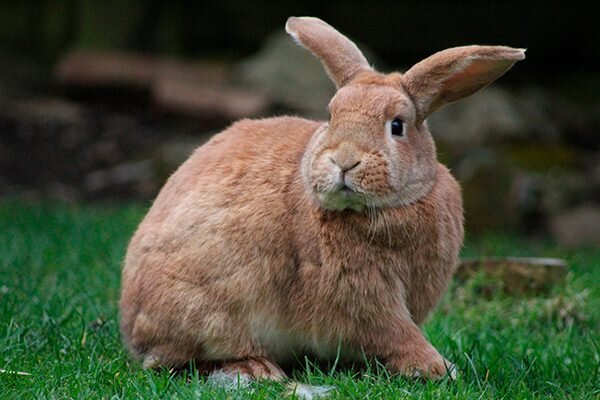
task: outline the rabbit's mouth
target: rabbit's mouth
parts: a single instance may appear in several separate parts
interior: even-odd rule
[[[333,191],[334,192],[340,192],[347,195],[351,195],[357,193],[357,190],[354,188],[352,183],[347,178],[345,179],[340,179],[340,180]]]
[[[317,193],[317,197],[322,207],[327,210],[342,211],[348,209],[360,212],[365,208],[365,199],[364,195],[346,184],[342,184],[333,190],[324,192]]]
[[[338,191],[345,195],[349,196],[355,194],[353,193],[357,193],[355,190],[348,186],[345,185]]]

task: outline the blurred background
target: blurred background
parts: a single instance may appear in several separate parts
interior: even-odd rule
[[[200,144],[238,118],[287,114],[323,119],[326,105],[334,90],[319,63],[284,34],[283,28],[288,15],[318,15],[357,42],[377,69],[384,71],[403,70],[436,51],[465,44],[499,44],[528,48],[527,57],[496,83],[468,100],[446,107],[429,120],[441,160],[450,167],[463,186],[468,233],[476,234],[491,230],[507,230],[552,239],[565,246],[600,245],[600,31],[597,27],[598,12],[588,3],[545,1],[465,1],[455,5],[447,1],[263,1],[242,2],[230,0],[209,1],[75,0],[1,0],[0,5],[0,196],[61,200],[66,202],[139,201],[149,204],[171,172]]]

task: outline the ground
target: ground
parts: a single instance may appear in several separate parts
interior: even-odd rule
[[[265,399],[280,398],[286,389],[282,384],[262,383],[228,392],[209,385],[192,370],[181,375],[172,375],[167,371],[157,372],[143,371],[138,363],[131,360],[122,343],[118,328],[118,302],[121,263],[128,240],[147,207],[139,205],[112,205],[72,206],[0,200],[0,397],[4,399],[89,398]],[[390,376],[381,368],[374,367],[366,371],[353,371],[336,368],[319,370],[309,363],[293,375],[302,383],[332,385],[335,389],[331,398],[408,399],[429,399],[446,398],[471,399],[600,398],[600,248],[565,250],[543,241],[534,241],[513,235],[488,234],[480,238],[469,237],[463,255],[528,255],[565,257],[571,267],[566,284],[543,296],[514,298],[497,291],[483,277],[461,285],[455,283],[424,327],[427,336],[444,355],[457,364],[460,374],[456,382],[417,382]]]

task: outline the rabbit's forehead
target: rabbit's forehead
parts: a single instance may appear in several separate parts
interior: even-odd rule
[[[348,112],[356,112],[372,118],[387,119],[393,118],[397,116],[401,116],[408,119],[414,116],[414,107],[412,102],[408,96],[400,89],[389,86],[366,84],[358,84],[344,87],[339,90],[330,102],[329,107],[330,111],[333,115]]]

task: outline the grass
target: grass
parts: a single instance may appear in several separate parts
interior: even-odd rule
[[[4,200],[0,205],[0,370],[0,399],[74,398],[109,399],[132,398],[224,399],[247,398],[260,399],[281,398],[285,391],[284,386],[273,383],[257,384],[229,392],[208,385],[192,371],[184,375],[172,376],[167,372],[147,372],[129,358],[120,340],[117,317],[121,261],[129,238],[145,211],[140,205],[88,206],[40,205]],[[454,285],[423,329],[438,349],[459,366],[460,376],[456,382],[417,382],[390,376],[380,368],[360,372],[344,370],[320,371],[309,364],[307,369],[296,371],[295,379],[305,383],[335,386],[334,398],[405,399],[430,399],[447,398],[470,399],[600,398],[600,248],[567,251],[547,243],[533,242],[509,236],[488,235],[468,243],[464,255],[536,255],[565,257],[571,266],[567,284],[542,297],[514,298],[498,293],[486,298],[480,294],[482,282],[476,279],[463,286]]]

